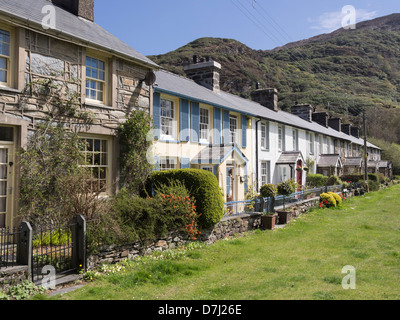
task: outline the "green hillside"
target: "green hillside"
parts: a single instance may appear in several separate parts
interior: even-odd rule
[[[248,98],[258,82],[265,87],[276,87],[279,91],[279,106],[286,111],[296,102],[312,104],[320,110],[328,110],[333,113],[357,122],[361,111],[365,108],[374,109],[378,108],[393,109],[400,105],[400,13],[357,24],[357,30],[340,30],[294,43],[270,51],[254,50],[235,40],[214,38],[201,38],[167,54],[149,57],[154,61],[168,70],[184,76],[183,66],[190,63],[194,54],[204,57],[208,56],[222,64],[221,81],[221,89]]]

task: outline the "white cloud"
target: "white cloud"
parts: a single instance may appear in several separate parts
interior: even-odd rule
[[[332,32],[338,29],[342,28],[342,22],[346,15],[347,14],[340,11],[335,12],[327,12],[320,15],[317,19],[307,18],[308,22],[313,24],[310,28],[321,32],[326,33]],[[369,11],[362,9],[356,9],[356,22],[359,22],[372,19],[377,16],[377,11]]]

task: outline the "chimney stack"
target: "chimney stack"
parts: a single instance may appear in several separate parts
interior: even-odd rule
[[[329,120],[328,118],[328,123],[329,127],[330,127],[334,129],[339,132],[343,131],[342,130],[342,119],[340,118],[330,118]]]
[[[314,112],[312,115],[312,120],[317,123],[327,128],[328,128],[328,124],[329,114],[326,112]]]
[[[212,61],[210,57],[208,57],[205,59],[200,59],[197,55],[193,55],[193,63],[184,67],[184,69],[186,76],[196,82],[196,83],[216,92],[220,92],[220,76],[221,66],[218,62]]]
[[[360,138],[360,128],[352,126],[351,129],[351,135],[357,138]]]
[[[94,0],[51,0],[52,3],[77,16],[84,18],[93,22],[94,20]]]
[[[259,89],[260,86],[258,82],[256,86],[257,89],[251,93],[251,99],[255,102],[256,102],[269,109],[276,112],[279,110],[278,107],[278,93],[277,89],[272,88],[264,89]]]
[[[307,121],[312,122],[312,116],[314,109],[312,105],[308,104],[297,104],[291,108],[291,110],[292,114],[296,115],[303,119]]]
[[[352,125],[350,124],[342,124],[341,129],[342,132],[348,135],[351,135],[351,129]]]

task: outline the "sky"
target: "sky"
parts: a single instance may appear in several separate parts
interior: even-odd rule
[[[177,49],[199,38],[206,37],[227,38],[239,41],[253,49],[267,50],[324,33],[328,33],[344,26],[394,13],[400,13],[400,0],[350,0],[346,1],[306,0],[299,1],[295,0],[192,0],[95,0],[95,22],[119,38],[144,55],[154,55],[163,54]]]

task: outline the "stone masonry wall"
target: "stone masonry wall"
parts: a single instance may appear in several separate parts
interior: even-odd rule
[[[50,110],[46,110],[44,98],[32,91],[31,84],[41,80],[52,79],[67,84],[69,90],[77,92],[81,98],[80,101],[82,110],[92,113],[94,120],[92,126],[101,128],[116,129],[119,123],[124,121],[127,114],[138,109],[150,111],[150,88],[143,82],[148,69],[127,61],[111,57],[105,57],[107,78],[106,101],[105,105],[85,102],[85,83],[82,84],[86,52],[84,47],[28,30],[23,30],[24,38],[20,35],[21,45],[25,52],[24,57],[19,56],[25,66],[25,70],[19,70],[18,75],[25,79],[17,79],[14,83],[24,83],[23,88],[15,89],[0,88],[0,112],[4,116],[24,121],[28,126],[28,131],[34,129],[36,123],[47,117]],[[18,68],[18,63],[13,64],[13,68]]]

